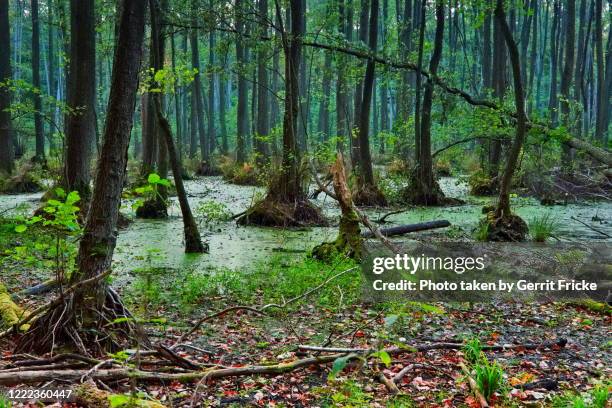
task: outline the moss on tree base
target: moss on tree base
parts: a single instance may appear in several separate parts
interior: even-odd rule
[[[356,260],[360,260],[362,256],[362,249],[363,241],[360,229],[358,216],[354,212],[348,217],[342,216],[340,223],[338,236],[335,241],[322,243],[313,248],[311,255],[314,258],[327,262],[339,255],[345,255]]]
[[[525,221],[515,214],[507,215],[500,217],[496,217],[494,212],[489,212],[486,219],[480,221],[487,224],[487,241],[498,242],[521,242],[525,240],[529,231],[528,227]]]
[[[320,226],[324,226],[328,225],[327,221],[323,216],[320,210],[306,199],[289,203],[279,201],[268,196],[247,210],[246,213],[236,220],[239,225],[252,225],[263,226],[286,227]]]
[[[360,187],[353,195],[352,199],[355,205],[360,206],[379,206],[383,207],[389,205],[384,195],[377,186],[373,185],[366,185]]]
[[[162,219],[168,217],[167,208],[165,204],[161,200],[153,199],[151,200],[146,200],[141,206],[136,209],[136,217],[146,219]]]

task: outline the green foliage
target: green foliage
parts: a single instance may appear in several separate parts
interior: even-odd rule
[[[488,240],[489,228],[489,223],[487,222],[483,221],[479,223],[474,231],[474,239],[477,241],[481,242],[485,242]]]
[[[138,187],[133,190],[133,195],[140,197],[132,203],[132,208],[134,211],[143,206],[145,202],[150,200],[157,199],[166,200],[160,193],[160,188],[167,188],[172,186],[169,180],[162,178],[156,173],[152,173],[148,175],[146,184],[142,186]]]
[[[477,338],[473,338],[466,343],[463,348],[463,353],[467,361],[471,364],[475,364],[480,362],[486,358],[482,350],[482,346],[480,340]]]
[[[534,217],[529,223],[529,231],[532,236],[534,241],[539,242],[545,242],[549,238],[558,235],[559,229],[559,224],[552,215],[551,213],[547,213],[543,215],[538,217]]]
[[[486,399],[490,401],[491,396],[502,389],[504,381],[503,376],[503,368],[496,362],[490,363],[486,357],[479,360],[473,367],[475,372],[474,379],[475,380],[479,390]]]
[[[12,404],[10,400],[4,396],[5,395],[0,394],[0,408],[12,408]]]
[[[374,397],[371,393],[364,391],[363,386],[355,381],[351,380],[338,382],[331,388],[316,388],[312,391],[323,395],[323,399],[320,403],[321,406],[326,407],[358,408],[370,406]]]

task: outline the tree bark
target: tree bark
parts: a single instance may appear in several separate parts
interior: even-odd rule
[[[248,133],[248,119],[247,115],[248,107],[248,97],[247,82],[244,76],[244,72],[246,61],[245,47],[243,43],[242,35],[245,28],[243,13],[243,0],[235,0],[235,18],[236,30],[238,34],[236,41],[236,61],[238,73],[237,74],[237,129],[236,152],[236,163],[241,166],[246,160],[246,148],[245,144]]]
[[[95,31],[94,0],[70,0],[71,13],[70,58],[69,72],[67,80],[67,103],[70,108],[76,110],[76,113],[70,112],[65,117],[66,150],[65,161],[65,183],[68,190],[73,191],[78,191],[83,199],[87,200],[91,193],[90,184],[90,167],[92,151],[92,145],[95,139]]]
[[[209,71],[208,78],[209,82],[208,103],[208,133],[209,149],[208,147],[209,155],[209,161],[212,157],[212,153],[215,151],[217,142],[216,137],[216,114],[215,110],[216,88],[216,82],[217,76],[215,72],[216,65],[215,54],[216,40],[215,35],[215,31],[211,30],[209,34]],[[211,0],[210,5],[211,11],[213,8],[212,0]]]
[[[270,108],[269,101],[267,62],[268,56],[267,50],[265,46],[261,45],[258,50],[257,57],[257,119],[256,132],[254,144],[256,155],[256,160],[261,167],[269,160],[269,146],[267,139],[270,133],[270,123],[269,112]],[[267,28],[268,22],[268,4],[267,0],[258,0],[260,27],[260,35],[267,36],[268,32]]]
[[[10,113],[8,110],[11,104],[11,93],[8,87],[2,86],[0,89],[0,170],[10,174],[12,173],[14,166],[14,150],[13,133]],[[9,14],[9,5],[8,0],[0,0],[0,47],[4,51],[0,53],[0,83],[6,83],[12,79],[11,70],[11,57]]]
[[[193,87],[195,94],[196,111],[197,115],[197,122],[199,138],[199,142],[202,164],[204,165],[209,164],[210,154],[204,123],[205,110],[202,92],[201,74],[197,28],[193,28],[191,31],[191,37],[190,37],[192,56],[192,65],[196,72],[194,76]],[[195,0],[192,4],[192,12],[195,13],[196,7]]]
[[[560,108],[562,121],[569,130],[571,128],[570,107],[571,96],[570,91],[571,84],[573,80],[574,64],[575,32],[575,0],[566,0],[566,7],[565,30],[565,63],[560,84],[561,104]],[[567,145],[563,145],[562,165],[567,171],[571,166],[571,150]]]
[[[606,114],[605,110],[608,104],[605,102],[609,99],[609,95],[606,95],[604,57],[602,36],[603,32],[602,11],[602,0],[595,0],[595,12],[594,49],[596,57],[597,85],[597,89],[596,93],[597,97],[596,104],[595,139],[605,145],[605,118]]]
[[[518,158],[526,136],[527,126],[527,120],[519,56],[519,52],[506,19],[503,4],[503,0],[497,0],[495,12],[495,17],[499,24],[509,53],[513,75],[515,104],[517,111],[517,118],[515,139],[509,152],[505,170],[501,180],[498,204],[496,210],[496,218],[509,217],[511,214],[510,208],[509,191],[513,175],[518,162]]]
[[[146,5],[146,0],[125,0],[117,41],[105,127],[92,198],[77,256],[77,267],[70,277],[70,283],[75,284],[101,275],[110,269],[117,236],[117,222],[126,170],[128,149],[135,105],[142,51]],[[30,329],[29,335],[23,337],[17,349],[44,352],[52,351],[55,346],[62,343],[75,347],[85,354],[88,348],[108,348],[99,343],[112,342],[111,336],[102,335],[110,326],[114,328],[126,326],[112,322],[114,316],[109,316],[110,310],[115,311],[120,303],[116,294],[108,288],[107,280],[99,279],[67,296],[58,307],[52,308],[37,320]]]
[[[45,163],[45,148],[44,133],[42,117],[42,93],[40,77],[40,34],[39,11],[39,5],[38,0],[31,0],[32,39],[32,84],[34,88],[33,96],[34,114],[35,142],[36,151],[34,159],[36,162]]]

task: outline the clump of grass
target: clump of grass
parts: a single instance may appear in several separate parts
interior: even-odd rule
[[[489,223],[484,221],[480,222],[474,231],[474,239],[477,241],[481,242],[485,242],[488,240],[489,228]]]
[[[486,358],[482,350],[482,346],[480,340],[477,338],[473,338],[466,343],[463,348],[463,352],[466,359],[470,364],[475,364],[481,361]]]
[[[487,401],[490,401],[490,399],[495,393],[503,388],[503,368],[496,362],[491,363],[485,358],[481,358],[481,360],[474,365],[474,370],[475,374],[474,379],[475,380],[479,390]]]
[[[558,234],[559,229],[559,225],[556,220],[552,217],[551,213],[547,213],[542,216],[533,218],[529,224],[529,230],[535,242],[545,242],[549,238],[554,236]]]

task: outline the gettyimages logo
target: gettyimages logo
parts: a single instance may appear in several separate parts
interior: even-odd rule
[[[457,274],[462,274],[468,271],[476,270],[481,271],[485,269],[485,260],[487,254],[477,257],[440,257],[442,256],[433,257],[422,254],[416,257],[405,254],[397,254],[393,257],[374,257],[372,261],[372,272],[377,275],[381,274],[388,270],[393,270],[406,271],[412,275],[416,274],[418,270],[439,271],[452,271]]]

